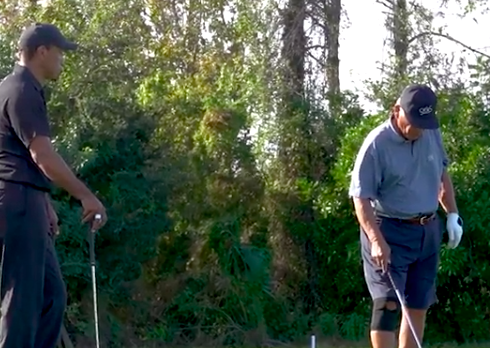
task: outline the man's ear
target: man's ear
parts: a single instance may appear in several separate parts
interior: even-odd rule
[[[399,104],[395,104],[393,107],[392,112],[394,117],[397,118],[398,118],[400,110],[400,106]]]

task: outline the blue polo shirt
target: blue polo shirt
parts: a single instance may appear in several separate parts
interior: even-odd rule
[[[448,160],[439,129],[424,131],[419,139],[413,141],[404,139],[393,127],[391,118],[369,133],[359,150],[351,176],[349,196],[353,197],[370,199],[377,215],[399,218],[409,218],[436,211],[439,204],[438,200],[443,171],[448,166]]]

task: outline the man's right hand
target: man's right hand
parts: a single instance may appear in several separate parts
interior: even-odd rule
[[[389,246],[384,239],[381,240],[377,239],[371,243],[371,255],[373,259],[377,266],[382,268],[383,272],[388,272],[388,266],[391,261],[391,250]]]
[[[104,226],[107,220],[107,217],[105,208],[99,200],[95,195],[92,194],[81,200],[82,208],[83,206],[82,222],[85,223],[90,222],[93,230],[97,230]],[[95,216],[96,214],[101,214],[101,219],[96,221]]]

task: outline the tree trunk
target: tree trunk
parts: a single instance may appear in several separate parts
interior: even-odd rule
[[[306,264],[306,312],[312,312],[318,304],[317,281],[318,275],[315,249],[313,244],[311,227],[314,222],[313,202],[309,201],[299,202],[303,199],[296,196],[296,180],[300,178],[308,181],[312,180],[311,132],[310,113],[305,91],[305,57],[307,53],[307,40],[304,25],[306,13],[306,5],[305,0],[289,0],[288,5],[284,13],[284,32],[282,40],[283,44],[282,56],[285,64],[282,106],[280,113],[280,119],[282,130],[280,148],[280,155],[285,181],[288,185],[294,197],[291,202],[296,202],[288,209],[293,223],[287,232],[297,246],[301,248],[302,256]],[[293,208],[299,204],[300,205],[297,209]]]
[[[282,93],[281,109],[279,112],[279,120],[281,129],[279,149],[279,157],[283,167],[285,179],[295,179],[305,174],[305,170],[308,166],[305,162],[305,148],[308,145],[302,141],[304,136],[308,134],[308,110],[306,109],[304,85],[305,73],[306,36],[304,31],[305,11],[305,0],[289,0],[288,6],[284,11],[284,30],[282,40],[283,45],[282,50],[282,58],[284,63]]]
[[[409,15],[407,9],[407,4],[406,0],[395,0],[393,3],[393,24],[392,28],[393,44],[396,62],[395,78],[399,79],[403,79],[407,74],[408,62],[407,57],[409,42]]]
[[[282,54],[286,62],[287,66],[285,73],[285,80],[287,87],[291,94],[295,99],[304,99],[304,85],[305,71],[304,66],[306,47],[306,37],[304,29],[305,13],[305,0],[289,0],[289,4],[284,15],[284,22],[283,45]]]
[[[341,0],[329,0],[324,3],[325,18],[326,20],[324,34],[325,35],[326,51],[327,57],[326,62],[327,94],[330,106],[330,111],[335,113],[340,102],[340,86],[339,67],[340,63],[339,56],[339,41],[340,31],[341,9],[342,9]]]

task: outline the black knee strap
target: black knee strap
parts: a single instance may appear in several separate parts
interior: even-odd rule
[[[371,331],[385,331],[392,332],[396,331],[398,324],[400,310],[400,306],[397,299],[385,298],[382,298],[373,300],[373,306],[371,322]],[[393,311],[387,308],[387,303],[392,303],[396,305],[396,307]]]

